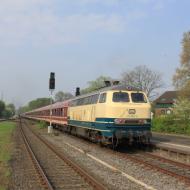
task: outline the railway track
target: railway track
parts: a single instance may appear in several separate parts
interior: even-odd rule
[[[65,155],[59,152],[55,147],[33,131],[28,127],[24,126],[22,121],[20,121],[20,129],[26,145],[30,155],[35,167],[41,183],[42,187],[49,190],[74,189],[88,190],[92,189],[99,190],[103,190],[108,189],[104,187],[104,186],[91,176],[87,172],[72,161]]]
[[[104,151],[109,153],[112,154],[117,155],[122,158],[129,160],[133,162],[144,166],[144,167],[148,169],[155,170],[164,174],[175,178],[181,182],[183,182],[189,186],[190,184],[190,165],[171,160],[165,158],[145,151],[139,150],[138,149],[139,153],[129,153],[125,151],[125,152],[111,150],[107,148],[103,147],[101,148],[105,150]],[[89,145],[93,147],[97,145],[82,139],[80,139],[74,136],[70,136],[73,138],[76,138],[89,146]]]
[[[185,184],[190,185],[190,166],[185,164],[174,161],[155,155],[151,153],[144,153],[140,152],[142,153],[129,154],[123,153],[116,153],[118,154],[122,157],[131,161],[142,165],[147,168],[158,171],[164,174],[168,175],[177,179],[180,181],[184,182]]]
[[[25,146],[29,154],[31,159],[36,172],[37,173],[42,186],[42,188],[49,190],[53,190],[54,189],[51,184],[42,168],[34,153],[31,148],[31,146],[30,146],[26,136],[23,130],[22,126],[22,122],[20,120],[20,129],[21,135],[23,139]]]

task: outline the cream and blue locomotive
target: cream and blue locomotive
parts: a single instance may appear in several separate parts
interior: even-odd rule
[[[101,89],[98,91],[92,93],[79,96],[69,101],[68,112],[68,124],[70,133],[85,137],[92,140],[92,141],[99,142],[102,144],[110,144],[114,146],[114,147],[123,142],[129,142],[127,143],[138,142],[142,143],[149,142],[151,135],[151,105],[145,93],[134,88],[118,85]]]

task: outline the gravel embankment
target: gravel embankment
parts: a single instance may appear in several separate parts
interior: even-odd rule
[[[88,170],[94,175],[103,180],[105,184],[110,184],[113,188],[118,190],[123,189],[152,189],[173,190],[177,190],[188,189],[188,187],[182,183],[177,181],[176,179],[153,170],[149,170],[138,164],[136,164],[128,160],[122,158],[116,155],[108,153],[103,149],[101,147],[86,143],[84,140],[61,133],[58,134],[60,136],[48,135],[46,130],[41,130],[40,132],[44,137],[55,145],[59,147],[61,151],[65,152],[77,162]],[[108,167],[94,160],[94,157],[99,159],[109,164]],[[71,145],[83,150],[86,153],[82,153],[74,148],[70,146]],[[110,169],[110,165],[114,167],[118,170]],[[134,177],[135,179],[131,178],[129,177]],[[134,181],[138,179],[140,181]]]

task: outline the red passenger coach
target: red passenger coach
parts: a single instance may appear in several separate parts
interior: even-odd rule
[[[58,102],[52,105],[53,106],[49,105],[38,109],[36,109],[30,112],[25,113],[25,117],[32,119],[45,121],[48,122],[52,121],[52,124],[67,125],[67,116],[68,106],[69,102],[67,101],[63,102]],[[52,117],[50,117],[50,112],[52,109]]]

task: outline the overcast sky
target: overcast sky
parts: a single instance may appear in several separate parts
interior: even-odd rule
[[[130,70],[139,65],[146,65],[156,71],[163,73],[163,77],[166,84],[165,89],[172,89],[171,80],[176,68],[179,64],[179,56],[181,49],[181,42],[183,33],[190,30],[190,0],[0,0],[0,92],[6,102],[12,102],[18,105],[22,105],[35,98],[48,96],[48,83],[49,73],[52,71],[56,73],[56,91],[60,90],[74,92],[75,86],[85,87],[88,81],[92,80],[101,75],[110,76],[114,78],[119,78],[122,72]]]

